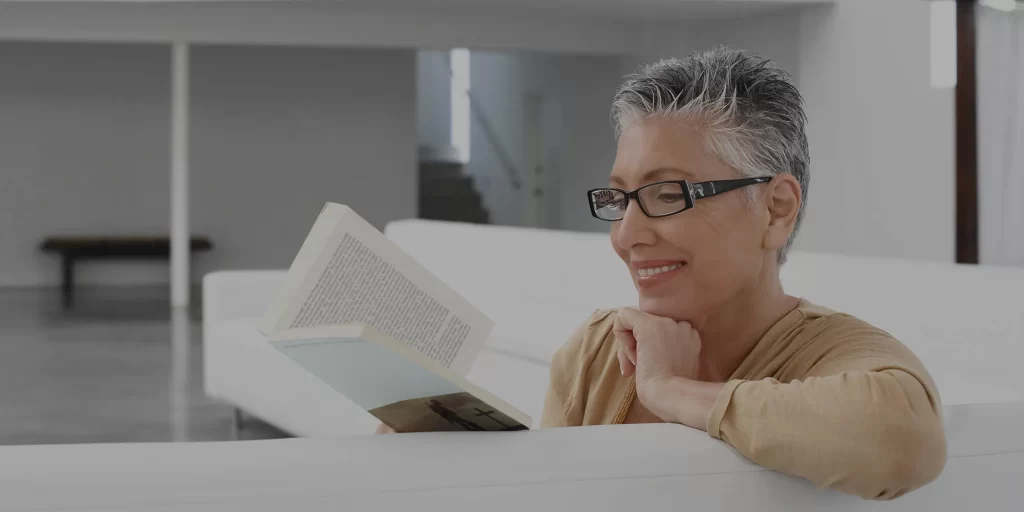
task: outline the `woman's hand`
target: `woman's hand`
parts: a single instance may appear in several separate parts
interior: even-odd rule
[[[650,384],[666,378],[677,377],[693,380],[697,377],[701,341],[698,333],[687,321],[680,322],[667,318],[652,315],[629,308],[623,308],[618,311],[614,325],[614,330],[619,346],[618,357],[623,375],[629,376],[635,373],[638,393],[642,396],[641,388],[647,388]]]
[[[394,429],[387,425],[381,422],[378,426],[376,430],[375,435],[393,434],[398,433]]]
[[[699,334],[690,323],[652,315],[630,308],[619,309],[613,328],[618,345],[618,356],[622,373],[627,376],[635,374],[637,395],[642,405],[664,421],[684,424],[693,428],[706,429],[706,421],[722,384],[697,382],[701,342]]]

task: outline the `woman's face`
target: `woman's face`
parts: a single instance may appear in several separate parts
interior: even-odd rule
[[[622,220],[612,223],[611,242],[616,252],[627,265],[639,293],[641,310],[655,315],[699,323],[732,298],[756,288],[766,261],[765,235],[770,221],[761,189],[756,189],[755,200],[748,200],[748,189],[743,188],[696,201],[693,208],[672,216],[657,218],[648,218],[635,202],[631,201]],[[702,135],[679,119],[653,117],[634,122],[623,133],[619,140],[616,158],[610,178],[610,186],[630,190],[658,181],[684,179],[693,182],[739,178],[738,172],[704,151]],[[651,268],[679,267],[667,272],[645,276]]]

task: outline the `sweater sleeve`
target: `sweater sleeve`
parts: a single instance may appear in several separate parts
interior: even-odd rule
[[[601,338],[593,336],[595,327],[605,321],[613,311],[609,310],[597,310],[575,329],[563,346],[557,351],[553,357],[550,369],[548,390],[546,395],[539,428],[568,427],[583,425],[583,407],[586,401],[586,393],[589,388],[587,371],[596,351],[600,346]]]
[[[593,320],[592,316],[576,328],[569,338],[559,349],[553,357],[549,374],[549,385],[546,395],[540,424],[540,428],[547,428],[577,426],[569,423],[568,411],[576,392],[577,380],[581,372],[580,363],[585,334]]]
[[[578,338],[574,335],[569,341],[558,350],[552,360],[549,377],[549,384],[544,403],[540,424],[540,428],[570,427],[567,420],[567,413],[573,393],[573,378],[577,372],[573,354],[574,348],[578,349],[579,343],[573,343]]]
[[[809,480],[816,486],[851,493],[867,499],[892,499],[931,482],[941,473],[946,461],[946,446],[939,398],[933,382],[918,359],[905,347],[884,333],[870,327],[842,325],[830,333],[828,349],[804,356],[814,358],[803,377],[785,383],[771,378],[755,381],[733,380],[719,394],[708,420],[708,434],[730,444],[746,457],[767,468]]]

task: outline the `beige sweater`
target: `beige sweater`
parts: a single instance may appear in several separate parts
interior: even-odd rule
[[[739,366],[718,397],[708,419],[707,432],[737,449],[741,454],[764,467],[810,480],[816,486],[834,489],[872,499],[891,499],[934,480],[945,466],[946,450],[939,395],[928,372],[913,353],[889,334],[853,317],[803,301],[769,330]],[[542,427],[578,426],[622,423],[636,399],[635,381],[620,374],[612,329],[615,311],[598,311],[579,328],[553,359],[550,385],[541,422]]]

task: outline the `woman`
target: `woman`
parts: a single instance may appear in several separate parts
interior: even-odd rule
[[[885,332],[855,318],[785,294],[778,275],[804,214],[808,182],[808,155],[802,99],[785,75],[763,60],[722,47],[679,61],[666,61],[647,67],[622,86],[612,107],[618,135],[617,154],[608,187],[587,192],[593,216],[611,223],[611,244],[632,275],[639,294],[639,308],[598,312],[585,322],[554,357],[541,427],[658,422],[672,422],[707,431],[762,466],[811,480],[814,484],[874,499],[891,499],[934,480],[945,466],[946,450],[939,397],[930,375],[911,351]]]

